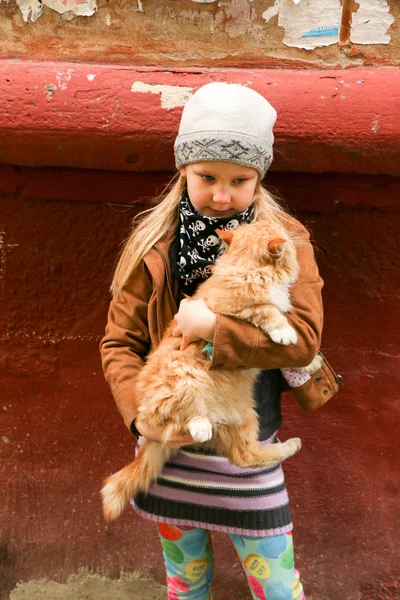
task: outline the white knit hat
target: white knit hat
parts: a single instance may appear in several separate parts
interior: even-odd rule
[[[196,91],[186,104],[183,111],[178,135],[174,145],[176,165],[178,169],[187,164],[200,162],[215,161],[231,162],[254,168],[260,173],[262,179],[273,160],[273,129],[277,116],[276,111],[263,96],[251,89],[237,84],[229,84],[221,82],[213,82],[205,85]]]

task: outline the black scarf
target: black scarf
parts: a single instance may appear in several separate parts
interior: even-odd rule
[[[179,224],[176,236],[170,247],[169,255],[173,272],[180,283],[180,289],[183,294],[192,295],[199,284],[211,275],[211,267],[225,248],[223,241],[215,232],[217,229],[228,230],[236,229],[242,223],[252,222],[254,215],[254,204],[250,205],[246,210],[231,217],[210,217],[204,216],[197,212],[190,201],[187,190],[183,191],[180,201],[180,213]]]

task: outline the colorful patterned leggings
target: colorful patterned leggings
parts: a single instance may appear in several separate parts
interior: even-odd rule
[[[229,534],[245,571],[254,600],[306,600],[298,572],[294,568],[294,556],[292,536],[290,531],[289,533],[267,537],[254,537]],[[167,572],[168,600],[212,600],[210,587],[212,578],[214,558],[209,531],[199,528],[172,525],[160,523],[157,526],[160,535]]]

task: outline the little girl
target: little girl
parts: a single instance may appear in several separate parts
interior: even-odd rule
[[[322,324],[321,281],[307,231],[298,221],[286,214],[262,186],[261,181],[272,161],[273,131],[276,113],[272,106],[254,90],[236,84],[212,83],[201,87],[185,105],[175,146],[175,157],[180,176],[164,199],[138,225],[127,242],[115,272],[106,334],[101,343],[103,370],[128,429],[138,438],[161,441],[163,431],[136,419],[135,378],[151,349],[157,346],[169,322],[175,317],[174,335],[183,336],[184,344],[200,339],[212,342],[210,369],[258,368],[262,370],[254,389],[260,427],[259,439],[264,443],[274,443],[282,419],[280,407],[281,369],[309,365],[319,348]],[[190,434],[172,439],[170,446],[180,449],[147,494],[139,494],[131,501],[137,513],[157,522],[167,571],[168,600],[209,600],[213,566],[213,554],[209,531],[218,530],[229,534],[245,570],[253,599],[304,600],[305,596],[294,562],[291,517],[283,473],[280,463],[271,468],[242,469],[230,464],[226,458],[194,450]],[[202,300],[191,301],[181,298],[192,293],[207,276],[222,247],[216,229],[234,229],[242,223],[261,220],[266,216],[281,223],[296,242],[301,275],[291,290],[293,310],[286,316],[299,337],[295,345],[277,345],[259,329],[241,320],[213,313]]]

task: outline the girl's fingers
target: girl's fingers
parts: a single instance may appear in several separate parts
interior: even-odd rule
[[[185,336],[183,336],[180,348],[180,351],[182,351],[186,349],[190,344],[192,340],[189,338]]]

